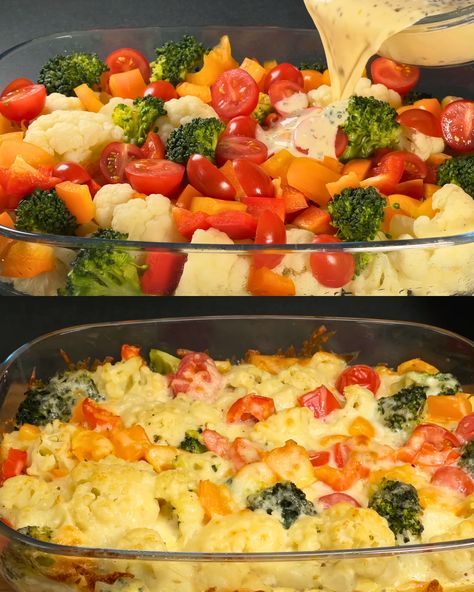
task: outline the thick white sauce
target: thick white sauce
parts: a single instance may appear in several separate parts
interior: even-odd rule
[[[423,18],[457,10],[469,5],[468,0],[305,0],[305,4],[321,36],[331,76],[334,100],[349,98],[353,94],[355,86],[371,56],[377,53],[384,43],[395,35],[409,28]],[[417,51],[433,52],[434,60],[430,60],[432,65],[436,65],[436,57],[440,56],[439,63],[442,63],[441,57],[442,47],[416,47]],[[467,35],[465,39],[466,44],[471,43]]]

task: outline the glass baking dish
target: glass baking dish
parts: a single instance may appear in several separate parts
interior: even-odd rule
[[[449,295],[474,293],[474,231],[454,236],[442,236],[416,239],[328,245],[290,244],[273,248],[288,255],[277,272],[293,279],[297,296],[353,294],[358,295]],[[195,34],[207,47],[216,44],[223,32],[230,35],[234,52],[237,58],[250,55],[262,60],[299,61],[322,58],[324,52],[316,30],[289,29],[270,27],[213,27],[157,27],[82,31],[53,35],[29,41],[0,54],[0,85],[21,75],[36,79],[40,68],[51,56],[76,50],[95,52],[102,56],[121,46],[137,48],[151,58],[155,47],[171,39],[177,39],[186,33]],[[185,296],[212,295],[248,295],[247,282],[252,252],[261,252],[264,247],[244,244],[215,245],[210,244],[126,242],[122,245],[139,256],[154,250],[188,255],[187,280],[181,282],[175,294]],[[23,243],[40,243],[55,248],[56,271],[28,279],[14,279],[3,276],[0,268],[0,294],[56,295],[58,289],[64,286],[71,261],[80,249],[89,249],[98,243],[94,239],[31,234],[0,227],[0,236]],[[341,251],[377,255],[365,272],[342,290],[324,288],[313,279],[310,269],[310,253]],[[472,63],[447,69],[424,69],[421,88],[426,92],[442,97],[448,95],[474,97],[474,67]]]
[[[319,590],[326,592],[395,592],[473,592],[474,539],[398,547],[288,553],[218,554],[153,552],[67,547],[39,542],[21,535],[0,522],[0,572],[17,592],[73,592],[77,591],[108,592],[225,592],[241,590],[256,592]],[[300,347],[316,329],[324,326],[331,336],[324,348],[370,366],[381,362],[394,366],[408,358],[422,356],[424,360],[456,375],[466,390],[474,387],[474,343],[450,332],[420,324],[369,319],[314,317],[256,317],[246,316],[148,320],[98,324],[70,328],[43,336],[15,351],[0,367],[0,420],[7,431],[33,369],[38,376],[48,376],[64,368],[63,351],[74,361],[93,358],[118,357],[122,343],[139,343],[145,351],[152,348],[173,352],[178,348],[209,352],[212,357],[240,360],[248,349],[255,349],[268,354]],[[401,575],[408,570],[413,570],[415,583],[399,584]]]

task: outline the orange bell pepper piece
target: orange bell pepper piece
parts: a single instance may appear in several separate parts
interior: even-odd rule
[[[445,163],[447,161],[453,158],[449,155],[444,153],[438,153],[436,154],[432,154],[428,159],[426,164],[438,167]]]
[[[323,73],[323,84],[329,86],[331,86],[331,79],[330,74],[328,69],[326,69]]]
[[[6,141],[9,141],[22,142],[24,137],[24,133],[21,131],[15,131],[11,132],[8,132],[0,135],[0,144]]]
[[[81,185],[67,181],[57,185],[56,190],[59,197],[64,203],[70,212],[76,217],[78,224],[88,224],[95,218],[95,206],[89,189],[87,185]]]
[[[17,131],[18,129],[18,125],[11,121],[1,114],[0,115],[0,134],[4,134]]]
[[[414,108],[419,109],[425,110],[429,112],[434,115],[438,119],[440,119],[442,114],[443,109],[441,104],[439,100],[434,98],[428,98],[426,99],[422,99],[417,101],[411,105],[401,107],[397,110],[398,114],[402,114],[404,112]]]
[[[375,430],[371,422],[361,416],[357,416],[352,422],[349,427],[349,434],[352,436],[364,436],[371,439],[375,436]]]
[[[316,478],[332,488],[335,491],[345,491],[351,488],[359,480],[368,476],[370,472],[367,468],[350,458],[347,464],[343,469],[337,469],[327,465],[325,466],[315,468],[314,473]]]
[[[196,97],[200,99],[205,103],[211,103],[212,99],[210,86],[193,84],[188,82],[180,83],[176,88],[176,92],[178,93],[179,97],[192,96]]]
[[[99,461],[113,454],[114,454],[114,447],[106,435],[90,430],[80,430],[72,436],[71,443],[71,453],[80,461]]]
[[[431,218],[433,218],[439,210],[433,209],[433,196],[432,196],[425,199],[424,201],[420,202],[419,209],[418,207],[417,217],[424,216]]]
[[[203,57],[203,68],[198,72],[186,75],[186,82],[193,84],[207,86],[211,86],[216,82],[220,75],[227,71],[238,67],[238,63],[233,58],[231,45],[229,37],[225,34],[221,39],[218,45]]]
[[[202,194],[196,189],[191,185],[189,183],[179,196],[175,206],[186,209],[190,209],[192,201],[194,197],[202,197]]]
[[[55,165],[55,160],[53,156],[41,148],[27,142],[15,140],[6,140],[0,144],[0,167],[9,168],[11,167],[18,156],[22,157],[29,165],[36,168],[42,166],[46,167]]]
[[[289,167],[296,158],[296,157],[287,150],[281,150],[271,157],[264,163],[261,166],[270,177],[274,179],[281,178],[284,184],[287,182],[287,175]]]
[[[325,166],[319,161],[306,157],[296,158],[291,164],[288,170],[287,176],[288,184],[303,192],[309,199],[315,202],[322,207],[326,206],[330,200],[331,196],[327,188],[327,184],[335,182],[340,179],[340,175]]]
[[[53,272],[56,266],[56,261],[53,248],[39,243],[14,242],[8,249],[4,257],[2,268],[2,273],[5,277],[14,278],[32,278],[37,276],[42,273]]]
[[[428,421],[438,422],[451,421],[459,421],[464,417],[472,412],[472,405],[467,394],[459,393],[454,396],[431,396],[427,398],[427,409]]]
[[[434,375],[439,373],[439,369],[432,365],[426,362],[419,358],[415,358],[407,361],[401,364],[397,368],[397,373],[401,375],[410,372],[428,373],[429,374]]]
[[[251,266],[247,286],[249,292],[256,296],[296,296],[296,288],[292,279],[287,277],[282,276],[264,267],[257,269]]]
[[[334,158],[326,156],[324,156],[323,161],[322,160],[323,165],[342,176],[343,173],[344,165],[338,160]]]
[[[302,73],[304,81],[304,89],[305,93],[309,93],[310,91],[315,90],[326,83],[323,74],[315,70],[304,70],[300,73]]]
[[[134,462],[145,459],[148,452],[152,445],[143,427],[136,425],[130,428],[112,430],[109,435],[110,440],[114,446],[116,456],[130,462]]]
[[[257,61],[246,57],[240,66],[240,69],[246,71],[255,81],[262,91],[267,73],[267,70]]]
[[[85,109],[90,112],[98,113],[104,106],[104,105],[97,96],[95,92],[86,84],[83,84],[74,89],[75,94],[80,100]]]
[[[247,210],[247,206],[243,203],[198,196],[199,197],[194,197],[191,203],[191,212],[201,212],[210,215],[216,215],[223,212],[232,211],[240,211],[244,212]]]
[[[343,170],[343,175],[347,175],[351,173],[356,175],[360,182],[366,179],[370,170],[372,166],[372,161],[369,159],[354,159],[345,164]]]
[[[427,200],[433,197],[436,192],[442,188],[438,185],[425,183],[423,187],[424,199]]]
[[[138,346],[136,346],[125,344],[121,346],[121,357],[122,361],[127,361],[133,358],[137,357],[141,358],[141,348]]]
[[[403,195],[396,194],[388,197],[387,200],[388,207],[391,207],[397,209],[402,210],[407,213],[410,217],[415,218],[420,216],[419,212],[420,202],[419,200]]]
[[[198,497],[208,519],[212,518],[215,515],[227,515],[233,513],[236,509],[229,490],[225,485],[218,485],[208,480],[199,481],[198,490]]]
[[[331,225],[331,218],[328,212],[316,206],[310,206],[293,220],[293,224],[299,228],[313,232],[315,234],[333,234],[334,230]]]
[[[338,195],[345,189],[352,188],[356,188],[360,186],[360,182],[356,174],[352,172],[347,174],[343,176],[337,181],[332,183],[327,183],[326,187],[331,197]]]
[[[282,197],[285,203],[285,210],[286,214],[290,214],[298,212],[307,208],[308,204],[305,197],[303,193],[296,189],[287,185],[282,187]]]
[[[113,97],[116,97],[134,99],[143,96],[146,86],[146,84],[139,69],[138,68],[129,71],[112,74],[109,81],[110,90]]]
[[[14,223],[11,217],[7,212],[0,213],[0,226],[3,226],[7,228],[14,229]],[[0,235],[0,257],[2,254],[13,241],[11,239],[4,237]],[[1,186],[0,189],[1,192]]]
[[[220,169],[220,170],[224,175],[228,181],[229,181],[236,191],[236,198],[239,199],[245,197],[245,193],[236,175],[233,165],[232,161],[228,160]]]

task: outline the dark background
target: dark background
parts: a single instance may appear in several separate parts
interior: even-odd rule
[[[360,316],[417,321],[442,326],[474,339],[474,330],[469,322],[471,300],[462,298],[454,299],[397,298],[377,299],[368,298],[292,299],[135,299],[73,300],[59,299],[4,298],[0,305],[0,360],[21,344],[46,332],[70,325],[91,322],[160,317],[231,314],[282,314]],[[100,27],[160,25],[164,26],[217,24],[226,25],[275,25],[297,27],[307,27],[311,25],[302,0],[197,0],[117,0],[111,1],[87,0],[0,0],[0,52],[30,38],[57,32]]]

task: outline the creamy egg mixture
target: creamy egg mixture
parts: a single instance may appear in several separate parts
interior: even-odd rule
[[[216,552],[288,552],[380,547],[419,542],[452,541],[474,537],[474,494],[431,483],[436,468],[399,459],[412,430],[392,430],[381,415],[379,401],[415,384],[423,384],[429,401],[440,396],[440,383],[436,369],[416,359],[393,371],[381,366],[375,369],[376,393],[355,383],[342,389],[340,379],[349,368],[343,359],[324,352],[303,360],[254,355],[245,363],[215,362],[205,356],[205,373],[196,372],[183,360],[173,377],[154,373],[139,354],[118,363],[101,365],[91,375],[102,401],[95,403],[94,421],[86,413],[85,401],[80,401],[69,422],[55,421],[43,426],[25,425],[3,437],[0,451],[4,460],[12,448],[28,453],[25,473],[6,480],[0,488],[0,516],[16,529],[48,526],[54,544],[159,551]],[[435,579],[447,590],[472,590],[474,549],[454,552],[358,560],[264,564],[151,564],[129,561],[96,561],[86,569],[129,574],[110,583],[103,574],[89,591],[196,592],[215,590],[362,592],[420,591]],[[403,541],[395,535],[386,519],[369,506],[370,497],[384,479],[397,480],[415,487],[421,506],[422,534]],[[262,508],[252,502],[255,496],[279,484],[291,484],[305,499],[305,510],[288,518],[277,500]],[[70,565],[60,561],[42,574],[58,592],[75,590]],[[337,402],[327,415],[316,412],[302,397],[313,392],[328,392]],[[460,419],[436,417],[429,402],[418,422],[438,424],[453,433]],[[473,412],[471,396],[460,393],[451,395],[465,413]],[[20,580],[15,582],[19,590],[41,590],[38,581],[33,589]],[[443,384],[453,391],[460,387],[453,377]],[[265,407],[247,407],[249,397]]]

